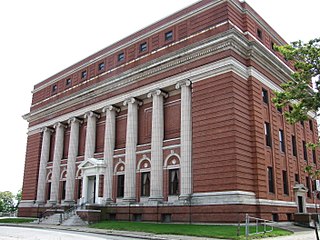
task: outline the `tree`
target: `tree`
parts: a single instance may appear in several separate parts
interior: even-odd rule
[[[320,58],[320,38],[317,38],[305,43],[301,41],[294,42],[290,45],[278,46],[274,46],[275,50],[279,51],[284,56],[286,60],[294,62],[295,71],[290,75],[293,77],[284,84],[282,84],[283,92],[275,92],[276,97],[272,100],[278,108],[290,105],[290,111],[285,111],[284,114],[288,122],[292,124],[299,121],[303,121],[308,119],[308,111],[318,115],[320,104]],[[314,85],[312,82],[314,79]]]
[[[10,192],[8,191],[4,191],[6,192],[0,192],[0,212],[13,212],[15,210],[14,199],[15,196]]]

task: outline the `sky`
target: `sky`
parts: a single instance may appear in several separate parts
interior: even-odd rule
[[[35,84],[42,81],[60,71],[90,55],[129,35],[177,11],[198,1],[199,0],[163,0],[159,1],[141,0],[40,0],[2,0],[0,4],[0,82],[1,86],[0,101],[0,191],[10,191],[15,193],[22,188],[23,175],[27,138],[27,121],[23,120],[22,115],[28,113],[31,103],[32,91]],[[305,41],[320,36],[320,22],[319,18],[320,0],[306,0],[302,1],[294,0],[246,0],[288,43],[300,39]]]

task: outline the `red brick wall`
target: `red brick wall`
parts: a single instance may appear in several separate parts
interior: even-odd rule
[[[42,138],[42,134],[40,133],[35,133],[37,134],[30,135],[28,136],[27,143],[26,158],[24,171],[24,175],[22,193],[22,200],[36,200],[37,188],[38,174],[41,148]]]

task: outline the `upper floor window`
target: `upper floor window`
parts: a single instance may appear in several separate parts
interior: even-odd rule
[[[275,50],[275,44],[272,40],[271,45],[271,49],[274,50]]]
[[[295,174],[295,183],[300,183],[300,179],[299,174]]]
[[[262,88],[262,98],[264,103],[268,104],[269,100],[268,91],[266,89]]]
[[[312,132],[313,130],[313,121],[311,120],[309,120],[309,127]]]
[[[69,79],[66,79],[66,84],[65,82],[66,86],[70,86],[71,84],[71,78],[67,78]]]
[[[173,40],[173,31],[168,31],[170,32],[166,32],[165,35],[165,41],[169,41]]]
[[[292,152],[293,156],[297,156],[297,151],[296,138],[293,134],[292,137]]]
[[[263,34],[261,29],[257,29],[257,36],[260,38],[258,39],[262,39],[263,38]]]
[[[306,142],[304,141],[302,141],[303,148],[303,152],[304,160],[307,161],[308,160],[307,149]]]
[[[311,193],[312,189],[310,187],[310,179],[307,175],[306,180],[306,188],[310,191],[307,191],[307,195],[310,199],[311,196]]]
[[[147,49],[147,43],[145,42],[143,43],[141,43],[139,49],[140,52],[145,52]]]
[[[280,146],[280,151],[284,153],[285,151],[285,146],[284,131],[281,129],[279,129],[279,141],[280,145],[279,148]]]
[[[317,161],[316,156],[316,150],[314,149],[312,149],[312,153],[313,163],[317,164],[315,163],[317,162],[316,159]]]
[[[271,135],[270,123],[266,122],[264,124],[265,135],[265,139],[266,145],[270,147],[272,146]]]
[[[277,111],[280,113],[283,113],[283,111],[281,107],[277,107]]]
[[[85,79],[87,76],[87,71],[85,70],[86,71],[82,71],[81,74],[81,79]]]
[[[99,63],[98,67],[98,71],[101,71],[105,69],[105,64],[106,63],[103,62]]]
[[[124,53],[120,53],[119,55],[118,53],[118,62],[120,62],[124,60],[125,58],[125,54]]]
[[[58,88],[56,84],[52,86],[52,93],[56,93]]]

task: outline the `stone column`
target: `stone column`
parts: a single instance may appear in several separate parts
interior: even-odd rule
[[[120,109],[113,106],[108,106],[103,109],[103,112],[106,112],[105,132],[104,145],[104,159],[106,166],[106,168],[104,176],[104,181],[103,200],[106,202],[104,203],[108,203],[112,202],[112,197],[113,175],[113,157],[115,145],[116,123],[116,112],[120,112]]]
[[[75,202],[74,195],[76,172],[76,158],[78,154],[79,136],[79,129],[81,121],[75,117],[73,117],[67,122],[72,125],[71,126],[69,145],[68,155],[67,170],[66,191],[66,194],[65,203],[71,203],[71,204]]]
[[[192,104],[191,81],[187,80],[176,83],[176,89],[181,88],[181,118],[180,149],[181,160],[180,165],[181,166],[180,173],[181,179],[180,190],[181,190],[179,199],[186,200],[190,199],[190,195],[192,194],[192,114],[191,110]]]
[[[164,130],[164,118],[163,101],[163,97],[167,97],[167,94],[158,89],[153,91],[148,94],[148,98],[153,97],[152,110],[152,125],[151,148],[151,177],[150,196],[149,201],[163,201],[163,151],[162,146],[163,148]]]
[[[54,125],[55,130],[56,132],[55,139],[55,143],[53,159],[52,178],[50,199],[49,202],[53,204],[56,204],[58,200],[59,190],[60,170],[60,163],[62,159],[63,154],[64,136],[64,130],[66,126],[63,124],[59,122]]]
[[[84,204],[82,203],[87,203],[88,199],[88,177],[85,175],[83,175],[82,184],[82,199],[81,203]]]
[[[47,171],[46,169],[49,158],[50,148],[51,134],[53,130],[49,128],[46,127],[42,129],[43,134],[41,152],[38,181],[37,192],[37,197],[36,202],[39,204],[43,204],[45,203],[45,199],[46,179]]]
[[[86,160],[89,158],[93,158],[94,156],[96,140],[96,119],[100,117],[101,116],[91,111],[85,114],[85,118],[87,118],[86,138],[85,143],[85,151],[84,160]]]
[[[134,98],[129,99],[124,101],[124,106],[128,105],[127,121],[126,140],[125,167],[125,177],[124,196],[123,201],[128,202],[132,202],[136,201],[136,151],[138,132],[138,105],[141,105],[141,102]]]

